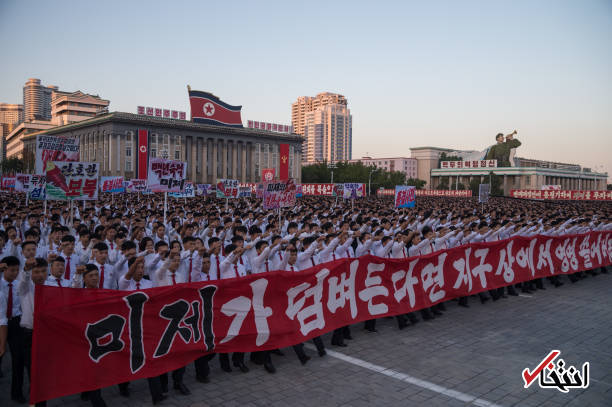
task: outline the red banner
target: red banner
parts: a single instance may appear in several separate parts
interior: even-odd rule
[[[420,190],[416,189],[416,196],[426,196],[449,197],[472,197],[472,190]],[[377,192],[377,196],[395,196],[395,189],[378,189]]]
[[[326,184],[302,184],[302,195],[327,196],[333,196],[334,190],[334,184],[330,183]]]
[[[612,264],[612,232],[593,232],[587,234],[556,237],[538,236],[528,238],[516,237],[503,241],[468,245],[409,259],[386,259],[370,256],[329,262],[297,273],[280,271],[251,275],[243,278],[187,284],[136,291],[70,289],[47,286],[36,286],[35,301],[31,403],[161,374],[183,366],[208,352],[247,352],[279,348],[296,344],[343,326],[370,319],[407,313],[444,301],[532,279],[572,273]]]
[[[280,159],[279,166],[279,176],[280,180],[287,180],[289,177],[289,144],[279,144],[279,161]]]
[[[599,200],[612,201],[612,191],[608,190],[603,190],[599,191],[595,190],[510,190],[510,196],[516,198],[547,200]]]
[[[138,129],[138,174],[137,178],[142,179],[147,179],[148,161],[148,130],[142,129]]]

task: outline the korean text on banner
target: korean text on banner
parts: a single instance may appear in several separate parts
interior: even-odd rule
[[[406,259],[392,259],[369,256],[341,259],[303,270],[298,273],[281,271],[251,275],[241,278],[191,283],[133,291],[74,289],[37,285],[35,297],[31,403],[154,376],[179,368],[208,353],[252,352],[281,348],[300,343],[338,328],[362,321],[413,312],[445,301],[538,278],[560,275],[606,266],[612,264],[612,232],[606,231],[578,235],[515,237],[506,240],[471,244]],[[50,353],[48,343],[56,344]]]
[[[125,193],[124,182],[124,178],[121,176],[105,176],[100,178],[100,186],[101,192],[106,193]]]
[[[415,206],[416,198],[416,188],[413,186],[397,185],[395,188],[395,208],[411,208]]]
[[[128,181],[127,190],[127,192],[144,192],[147,188],[147,179],[131,179],[133,180]]]
[[[63,137],[59,137],[44,135],[38,135],[36,138],[36,145],[35,168],[37,174],[45,174],[47,162],[55,161],[79,162],[80,146],[78,138]]]
[[[26,192],[29,190],[29,186],[31,179],[32,175],[28,174],[22,174],[18,173],[17,175],[16,173],[15,191],[18,192]]]
[[[3,176],[1,180],[1,189],[5,191],[13,191],[15,190],[16,182],[16,177],[9,177]]]
[[[343,188],[343,199],[354,199],[361,198],[365,196],[365,184],[359,183],[344,183]]]
[[[282,181],[266,183],[265,182],[264,187],[263,203],[264,209],[277,209],[277,208],[294,206],[296,202],[296,185],[292,179]]]
[[[30,180],[28,192],[30,200],[42,200],[46,199],[46,175],[32,175]]]
[[[98,185],[99,163],[81,162],[56,162],[48,161],[46,172],[46,199],[51,200],[96,200],[98,196]]]
[[[194,183],[190,181],[186,181],[184,184],[183,190],[181,192],[175,193],[170,193],[169,196],[176,198],[191,198],[195,197],[195,192]]]
[[[216,198],[237,198],[238,196],[239,185],[239,181],[234,179],[218,179],[216,186]]]
[[[186,176],[186,163],[181,161],[177,161],[160,158],[151,158],[149,161],[149,167],[147,181],[148,187],[153,192],[181,192],[183,188]]]
[[[196,187],[196,194],[199,196],[206,196],[211,193],[212,189],[212,184],[197,184]]]

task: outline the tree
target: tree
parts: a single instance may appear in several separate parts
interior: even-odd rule
[[[362,163],[337,162],[333,171],[333,181],[336,183],[363,183],[367,184],[371,178],[371,187],[373,191],[379,188],[393,188],[397,185],[402,185],[407,184],[406,175],[399,171],[387,171],[383,169],[372,166],[366,166]],[[331,182],[331,170],[326,162],[322,162],[302,167],[302,182],[307,183],[327,183]],[[425,185],[425,181],[414,179],[409,181],[408,185],[414,185],[421,188]]]
[[[607,184],[607,190],[612,190],[612,184]]]
[[[409,178],[406,182],[406,185],[413,186],[417,187],[415,188],[418,189],[423,189],[426,184],[426,181],[418,179],[413,178]]]
[[[479,185],[481,184],[480,177],[475,177],[477,178],[474,178],[470,181],[469,188],[472,192],[473,197],[474,196],[478,196],[479,190]]]
[[[2,172],[2,174],[13,174],[23,172],[25,168],[25,162],[21,159],[16,157],[12,157],[1,161],[0,164],[0,169]]]
[[[490,171],[489,175],[491,179],[491,188],[490,192],[491,196],[503,196],[504,192],[502,184],[502,177],[497,175]],[[485,180],[486,184],[488,180]]]

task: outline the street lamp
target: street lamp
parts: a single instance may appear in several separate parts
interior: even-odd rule
[[[329,162],[327,166],[331,171],[331,182],[333,185],[333,171],[336,167],[336,164],[332,162]]]

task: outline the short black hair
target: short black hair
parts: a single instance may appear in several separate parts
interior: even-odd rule
[[[1,262],[6,264],[9,267],[14,266],[18,266],[21,264],[20,263],[19,259],[15,256],[7,256],[2,259]]]

